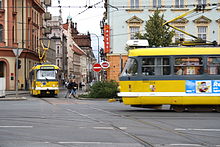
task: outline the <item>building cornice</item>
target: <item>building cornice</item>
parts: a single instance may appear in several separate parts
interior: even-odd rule
[[[136,16],[131,17],[130,19],[126,20],[126,23],[139,23],[140,24],[144,22],[144,21]]]
[[[202,15],[203,16],[201,16],[198,18],[194,20],[193,21],[193,22],[198,24],[201,23],[205,23],[206,24],[211,23],[211,21],[213,21],[208,18]]]

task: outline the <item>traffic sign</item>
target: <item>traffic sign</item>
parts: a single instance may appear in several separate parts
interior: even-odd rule
[[[104,62],[101,62],[101,66],[104,70],[105,69],[110,67],[110,63],[106,61],[102,61]]]
[[[18,48],[14,48],[16,49],[12,49],[14,54],[16,54],[14,55],[19,57],[23,50],[24,49]]]
[[[101,65],[98,63],[97,63],[93,65],[93,71],[98,72],[100,72],[102,69]]]

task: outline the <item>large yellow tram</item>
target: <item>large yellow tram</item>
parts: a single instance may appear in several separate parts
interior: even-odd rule
[[[59,91],[58,74],[59,67],[58,66],[45,63],[41,63],[43,64],[37,64],[33,67],[32,68],[30,72],[30,94],[36,96],[47,96],[45,95],[55,96],[57,95]]]
[[[119,97],[120,95],[124,104],[136,107],[150,108],[166,105],[170,105],[170,108],[178,112],[186,110],[199,109],[206,109],[220,111],[220,47],[169,47],[165,48],[156,48],[134,49],[129,51],[129,57],[119,79],[120,89]]]

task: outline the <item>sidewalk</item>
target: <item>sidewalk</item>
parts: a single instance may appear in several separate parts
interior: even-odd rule
[[[19,90],[18,93],[18,97],[16,97],[16,91],[5,91],[5,97],[0,97],[0,101],[15,101],[22,100],[26,100],[26,98],[24,97],[19,96],[19,95],[24,94],[29,94],[29,91],[27,90]]]
[[[21,100],[25,100],[28,98],[22,97],[21,96],[21,95],[26,94],[30,94],[29,90],[18,90],[18,96],[16,99],[16,91],[10,90],[12,91],[5,91],[5,97],[0,97],[0,101],[11,101],[15,100],[14,101]],[[60,87],[59,89],[60,93],[64,94],[65,93],[67,89],[63,87]],[[84,93],[84,92],[80,90],[77,92],[79,95]]]

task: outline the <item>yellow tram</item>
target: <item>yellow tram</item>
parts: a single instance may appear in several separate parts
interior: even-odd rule
[[[29,77],[30,77],[30,94],[36,96],[47,96],[45,95],[55,96],[57,95],[59,91],[58,74],[59,67],[55,65],[44,63],[39,63],[41,64],[36,64],[36,65],[32,67]]]
[[[119,79],[120,91],[117,95],[121,97],[124,104],[136,107],[151,108],[155,108],[164,105],[170,105],[172,110],[179,112],[186,110],[205,109],[220,111],[220,47],[169,47],[165,48],[154,48],[134,49],[129,51],[129,57]]]

